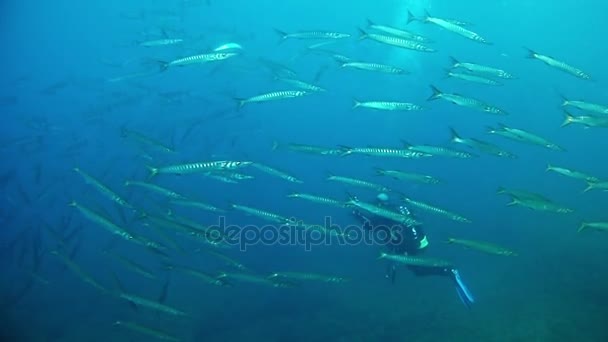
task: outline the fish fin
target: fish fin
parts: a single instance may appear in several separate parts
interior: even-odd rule
[[[346,156],[351,154],[353,148],[349,146],[343,145],[338,145],[338,146],[342,153],[341,152],[340,156]]]
[[[358,39],[361,40],[366,39],[368,35],[367,32],[360,28],[358,28],[359,34],[359,35]]]
[[[536,58],[537,53],[535,51],[524,46],[523,48],[527,50],[528,53],[526,57],[529,58],[533,59]]]
[[[574,116],[573,116],[569,113],[566,111],[564,111],[565,117],[563,122],[560,127],[564,127],[569,125],[573,123],[574,121]]]
[[[449,56],[452,66],[453,67],[457,67],[455,66],[461,63],[457,60],[457,59],[452,56]]]
[[[154,177],[159,173],[159,169],[148,165],[146,165],[150,173],[148,176],[147,180],[151,180]]]
[[[434,86],[432,85],[430,85],[430,87],[433,93],[427,100],[428,101],[430,101],[435,100],[440,98],[442,94],[440,90]]]
[[[518,200],[514,198],[511,202],[506,205],[509,206],[514,206],[519,204],[519,200]]]
[[[237,106],[237,111],[239,111],[246,103],[246,99],[242,98],[235,97],[232,99],[236,102]]]
[[[558,95],[562,100],[562,106],[564,106],[568,105],[569,101],[563,94],[558,91],[557,93]]]
[[[273,151],[277,150],[280,145],[278,141],[274,140],[272,145],[272,149]]]
[[[361,102],[356,99],[353,99],[354,104],[353,105],[351,109],[353,109],[357,108],[361,106]]]
[[[163,72],[167,70],[169,67],[169,62],[157,60],[158,61],[154,61],[158,64],[159,68],[159,72]]]
[[[588,182],[588,184],[587,188],[584,189],[583,192],[584,193],[594,189],[594,183],[592,182]]]
[[[586,222],[582,222],[580,226],[577,231],[577,233],[579,233],[584,230],[584,229],[588,227],[588,224]]]
[[[452,127],[449,127],[451,133],[451,137],[450,141],[457,144],[458,140],[462,140],[462,139],[458,134],[456,130]]]
[[[288,35],[287,33],[278,29],[274,28],[274,30],[280,37],[280,41],[279,39],[278,44],[280,44],[286,40]]]
[[[413,146],[408,142],[402,139],[401,138],[401,142],[404,147],[404,148],[408,149]]]
[[[455,241],[455,239],[453,238],[449,238],[444,242],[448,244],[453,244]]]
[[[368,18],[366,19],[368,27],[375,25],[375,23],[370,19]]]
[[[405,24],[408,24],[414,21],[421,21],[421,19],[415,16],[408,10],[407,15],[407,23]]]

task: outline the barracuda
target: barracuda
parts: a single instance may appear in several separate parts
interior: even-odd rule
[[[361,29],[359,29],[360,34],[358,40],[369,39],[382,43],[389,45],[403,48],[416,51],[425,52],[436,52],[436,50],[423,45],[416,41],[401,38],[392,36],[389,36],[372,33],[368,33]]]
[[[479,241],[467,240],[461,239],[449,238],[446,243],[452,244],[456,244],[461,245],[465,247],[489,254],[507,256],[517,256],[517,253],[509,249],[500,246],[485,242]]]
[[[174,165],[157,168],[148,166],[150,172],[149,179],[159,174],[175,174],[179,175],[211,171],[230,170],[241,168],[252,164],[252,162],[246,161],[211,161],[209,162],[204,162],[184,164]]]
[[[539,60],[552,67],[565,72],[574,76],[585,80],[589,80],[591,79],[590,75],[586,74],[586,73],[579,69],[569,65],[564,62],[560,61],[548,56],[540,54],[530,49],[525,48],[528,50],[528,55],[527,57],[531,59],[535,59]]]
[[[420,111],[426,109],[423,107],[412,103],[402,102],[376,101],[361,102],[354,100],[353,109],[361,107],[366,108],[381,110],[394,111]]]
[[[471,40],[486,44],[492,44],[478,34],[474,32],[464,28],[459,25],[454,23],[453,20],[447,20],[439,18],[432,17],[428,12],[425,12],[425,17],[421,18],[416,17],[408,10],[408,18],[407,22],[409,23],[413,21],[419,21],[427,23],[432,23],[449,31],[455,33]]]
[[[453,57],[450,57],[451,62],[453,68],[462,68],[478,74],[484,74],[505,79],[511,79],[515,78],[513,75],[501,69],[472,63],[461,62],[457,60]]]
[[[345,203],[344,202],[333,199],[309,194],[301,193],[292,193],[286,196],[289,198],[299,198],[307,200],[312,202],[340,207],[345,207]]]
[[[458,222],[467,223],[471,223],[472,221],[458,214],[433,206],[429,204],[418,201],[412,199],[407,197],[403,197],[403,200],[409,204],[423,210],[439,215],[444,216],[454,221]]]
[[[409,72],[401,68],[389,65],[375,63],[361,62],[348,62],[341,64],[341,68],[350,68],[369,71],[379,72],[393,74],[408,74]]]
[[[438,99],[443,99],[447,101],[460,106],[475,109],[484,112],[492,114],[501,115],[508,115],[507,112],[497,107],[489,105],[479,100],[473,98],[465,97],[461,95],[453,93],[443,93],[437,88],[431,85],[431,87],[433,94],[426,100],[430,101]]]

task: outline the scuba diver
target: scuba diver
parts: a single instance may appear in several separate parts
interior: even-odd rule
[[[351,214],[361,223],[363,228],[371,231],[386,230],[386,241],[381,241],[388,247],[388,253],[399,255],[404,255],[415,256],[421,254],[429,244],[427,237],[420,225],[408,225],[394,221],[368,213],[363,213],[356,209]],[[435,267],[411,265],[406,266],[417,276],[430,276],[435,275],[448,277],[454,281],[458,295],[461,301],[469,308],[474,301],[474,298],[463,282],[457,269],[453,267]],[[407,207],[403,205],[395,206],[390,205],[388,195],[384,193],[380,193],[377,197],[377,206],[397,212],[401,213],[402,215],[414,218],[413,215]],[[395,282],[397,266],[395,262],[391,262],[388,266],[387,272],[385,277],[393,283]]]

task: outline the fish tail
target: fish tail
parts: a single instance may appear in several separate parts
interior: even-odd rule
[[[288,35],[287,33],[278,29],[274,28],[274,30],[280,37],[280,41],[279,39],[278,44],[280,44],[286,40]]]
[[[595,187],[593,182],[588,182],[588,184],[587,188],[584,189],[583,192],[584,193],[594,189]]]
[[[526,57],[529,58],[533,59],[536,58],[537,53],[535,51],[524,46],[523,48],[527,50],[528,53]]]
[[[407,24],[408,24],[414,21],[421,21],[421,19],[415,16],[408,10]]]
[[[359,40],[363,40],[367,38],[368,36],[367,32],[364,30],[360,28],[358,28],[359,34],[358,40],[359,38]]]
[[[583,221],[577,231],[579,233],[584,230],[584,229],[588,227],[588,223],[584,222]]]
[[[273,151],[277,150],[279,146],[280,146],[278,141],[274,140],[272,145],[272,149]]]
[[[338,146],[341,152],[340,156],[346,156],[352,154],[352,152],[353,148],[349,146],[344,145],[340,145]]]
[[[379,260],[382,259],[385,259],[387,255],[387,254],[383,252],[382,251],[377,259]]]
[[[440,90],[434,86],[432,85],[430,85],[430,87],[433,93],[427,100],[428,101],[436,100],[436,99],[440,98],[442,94]]]
[[[568,99],[562,94],[558,92],[559,97],[562,99],[562,106],[567,106],[569,103]]]
[[[370,19],[368,18],[366,19],[368,27],[375,25],[375,23]]]
[[[381,168],[378,167],[374,168],[374,169],[376,173],[376,175],[383,175],[385,174],[385,170]]]
[[[503,194],[506,193],[506,189],[504,187],[500,186],[497,188],[497,192],[495,193],[499,194]]]
[[[460,64],[460,63],[457,59],[452,56],[449,56],[452,66],[453,67],[458,67],[456,66]]]
[[[77,202],[73,201],[72,201],[68,203],[68,206],[75,207],[77,206]]]
[[[457,141],[462,139],[457,132],[453,127],[449,127],[451,134],[451,142],[457,142]]]
[[[233,98],[237,105],[237,111],[241,109],[246,103],[246,99],[240,98],[235,98],[237,97]]]
[[[160,61],[156,61],[159,67],[159,72],[163,72],[167,70],[169,66],[169,62],[158,60]]]
[[[146,165],[146,166],[150,173],[148,177],[148,180],[152,179],[154,177],[159,173],[159,169],[148,165]]]
[[[564,111],[565,117],[563,122],[561,125],[561,127],[567,126],[574,122],[574,118],[571,114],[566,111]]]
[[[550,164],[548,164],[546,168],[546,171],[550,171],[553,170],[553,166]]]
[[[356,99],[353,99],[354,105],[353,103],[352,109],[353,109],[357,108],[361,106],[361,102]]]

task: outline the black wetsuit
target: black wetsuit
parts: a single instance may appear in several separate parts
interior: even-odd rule
[[[426,243],[426,236],[422,226],[408,226],[385,218],[354,210],[352,213],[362,225],[363,229],[377,232],[380,230],[385,230],[381,236],[387,236],[385,241],[378,241],[378,243],[385,245],[388,253],[394,254],[417,255],[421,254],[424,249],[423,245],[421,249],[421,243]],[[407,267],[417,276],[436,275],[453,276],[452,269],[441,267],[425,267],[408,265]],[[394,283],[396,274],[396,264],[389,264],[386,276]],[[396,208],[391,208],[393,211],[400,212],[405,215],[413,216],[406,207],[401,206]],[[378,233],[373,236],[380,236]]]

